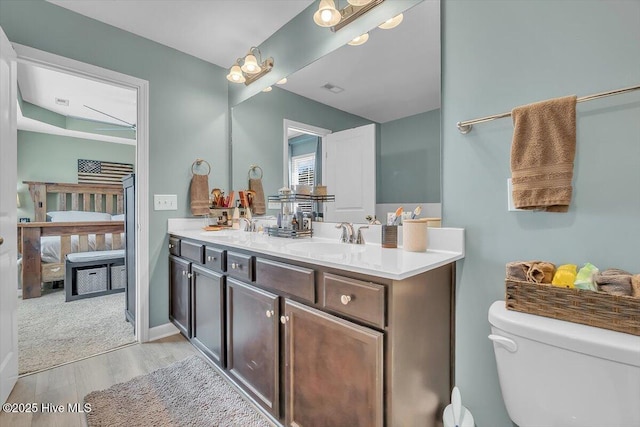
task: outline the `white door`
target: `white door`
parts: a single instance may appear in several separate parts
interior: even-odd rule
[[[17,321],[17,206],[16,200],[17,188],[17,120],[16,113],[17,93],[15,52],[1,27],[0,28],[0,237],[1,241],[0,246],[0,402],[5,403],[17,380],[18,372]]]
[[[326,135],[323,141],[323,149],[325,153],[323,165],[323,179],[327,187],[328,194],[335,194],[335,202],[325,203],[325,222],[339,222],[366,223],[366,216],[375,214],[376,190],[375,132],[375,123]]]

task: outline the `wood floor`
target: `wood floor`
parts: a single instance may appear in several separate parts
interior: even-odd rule
[[[7,413],[0,410],[0,426],[15,427],[29,426],[66,427],[86,426],[85,415],[81,413],[69,413],[67,405],[78,403],[81,408],[84,396],[91,391],[105,389],[115,384],[127,381],[135,377],[155,370],[194,354],[201,354],[180,334],[149,343],[132,345],[107,353],[20,378],[8,399],[8,403],[36,403],[38,408],[42,408],[42,404],[64,405],[64,413],[42,413],[39,409],[38,413]]]

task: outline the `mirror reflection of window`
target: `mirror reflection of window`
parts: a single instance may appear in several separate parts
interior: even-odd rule
[[[310,134],[302,134],[289,138],[289,185],[305,185],[312,186],[321,184],[321,139],[319,136]],[[311,202],[302,202],[296,204],[296,208],[301,208],[302,212],[308,213],[312,213],[312,206]]]

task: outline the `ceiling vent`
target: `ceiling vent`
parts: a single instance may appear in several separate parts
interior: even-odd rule
[[[58,105],[67,106],[68,108],[69,104],[69,100],[67,99],[55,98],[55,103]]]
[[[345,90],[344,89],[340,87],[333,85],[329,83],[324,84],[322,87],[333,93],[337,93],[336,94],[341,92]]]

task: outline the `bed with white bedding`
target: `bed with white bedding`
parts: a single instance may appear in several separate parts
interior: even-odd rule
[[[22,255],[22,283],[24,299],[41,296],[41,283],[62,280],[65,275],[65,258],[68,253],[124,249],[123,187],[116,185],[71,184],[27,182],[34,202],[36,222],[18,224],[19,251]],[[47,195],[56,194],[58,202],[57,211],[47,211]]]

